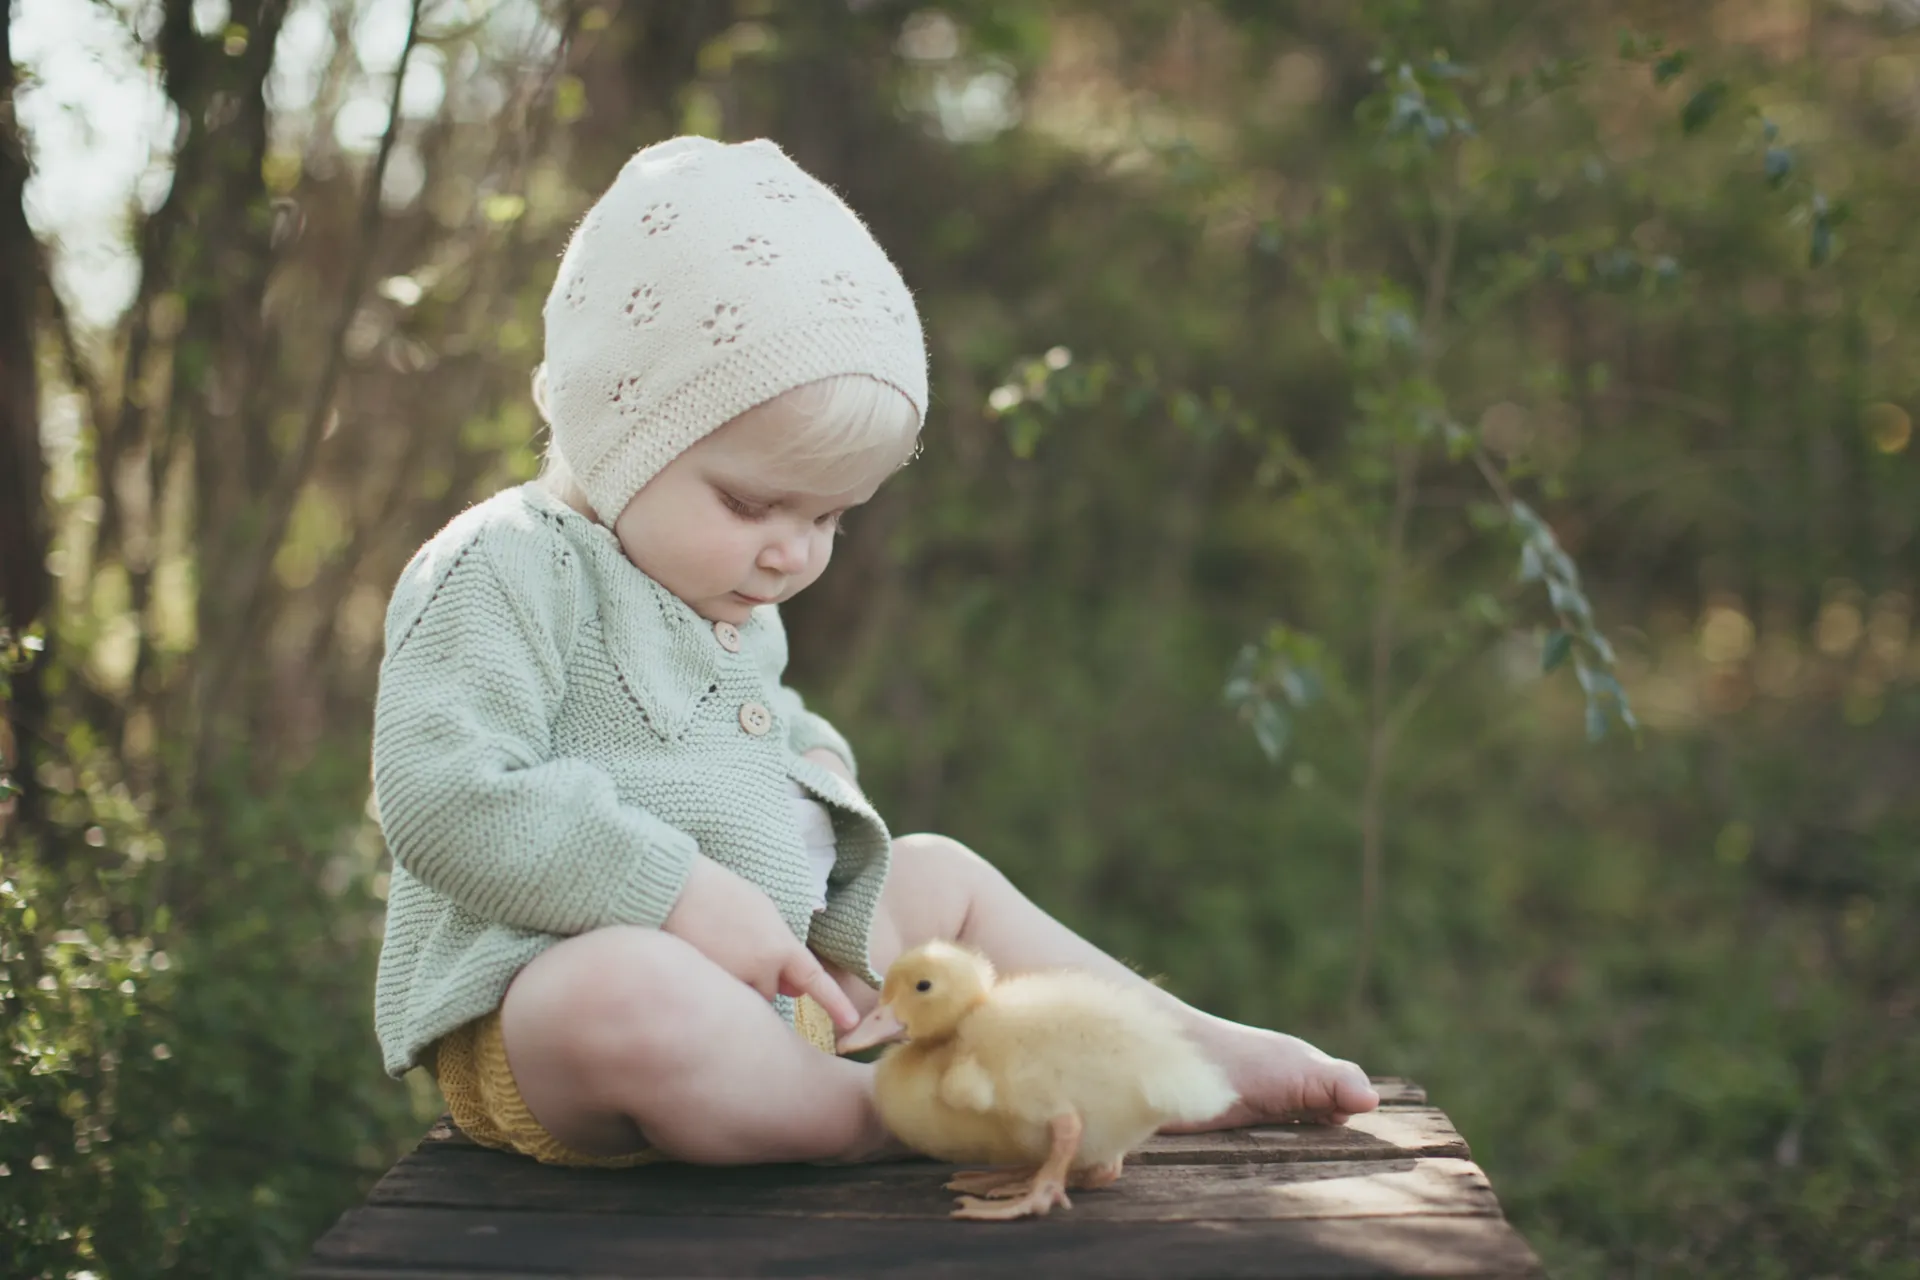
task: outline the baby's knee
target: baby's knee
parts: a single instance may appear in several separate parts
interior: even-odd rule
[[[882,970],[899,951],[933,939],[950,940],[960,936],[976,903],[992,894],[992,882],[1000,874],[970,848],[948,837],[932,834],[916,834],[899,837],[893,844],[892,859],[883,906],[886,930],[877,929],[872,963]]]
[[[712,967],[693,947],[656,929],[613,927],[570,939],[536,958],[514,982],[503,1008],[503,1017],[518,1026],[508,1028],[510,1040],[543,1042],[544,1054],[593,1093],[595,1081],[616,1082],[634,1074],[671,1069],[676,1056],[685,1051],[685,1037],[674,1030],[686,1022],[700,966]]]
[[[957,840],[936,833],[916,833],[898,837],[892,845],[892,875],[907,883],[924,883],[937,889],[963,885],[985,875],[998,874],[985,859]]]

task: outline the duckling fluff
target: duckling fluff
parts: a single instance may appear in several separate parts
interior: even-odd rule
[[[1118,1177],[1125,1157],[1165,1124],[1201,1122],[1223,1113],[1238,1098],[1222,1072],[1185,1036],[1172,1014],[1151,997],[1082,972],[1063,970],[1020,975],[999,982],[986,958],[956,945],[935,942],[903,954],[888,970],[877,1009],[842,1043],[843,1052],[867,1046],[904,1031],[909,1040],[890,1049],[875,1070],[876,1102],[883,1121],[902,1142],[940,1160],[1001,1166],[995,1170],[959,1175],[948,1187],[989,1197],[963,1196],[955,1216],[999,1219],[1046,1213],[1053,1204],[1069,1205],[1065,1188],[1105,1186]]]

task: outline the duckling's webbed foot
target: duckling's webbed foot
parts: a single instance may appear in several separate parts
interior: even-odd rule
[[[1055,1204],[1071,1209],[1071,1202],[1061,1181],[1036,1177],[1018,1198],[987,1199],[970,1196],[959,1197],[959,1206],[952,1214],[953,1218],[986,1221],[1011,1220],[1027,1216],[1044,1216]]]
[[[957,1218],[994,1221],[1046,1215],[1054,1205],[1070,1208],[1071,1202],[1066,1193],[1065,1180],[1079,1147],[1084,1125],[1079,1116],[1072,1112],[1056,1117],[1050,1122],[1051,1148],[1048,1157],[1023,1191],[1004,1199],[986,1199],[963,1195],[953,1216]]]
[[[1036,1170],[1015,1168],[996,1168],[958,1173],[944,1185],[946,1189],[971,1195],[998,1198],[1023,1195],[1030,1189]]]

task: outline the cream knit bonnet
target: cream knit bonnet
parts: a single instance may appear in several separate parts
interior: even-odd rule
[[[920,321],[901,276],[857,216],[833,193],[766,139],[727,145],[700,137],[681,137],[646,147],[630,159],[572,236],[545,306],[545,401],[555,448],[602,521],[611,524],[634,494],[681,452],[735,416],[793,388],[834,375],[865,374],[899,389],[924,422],[927,402],[926,354]]]

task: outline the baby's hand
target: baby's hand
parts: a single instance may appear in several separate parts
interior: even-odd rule
[[[840,1031],[850,1030],[860,1020],[848,998],[809,949],[794,936],[767,895],[746,880],[702,855],[696,855],[677,903],[662,926],[769,1000],[777,993],[793,996],[809,995],[822,1005]]]

